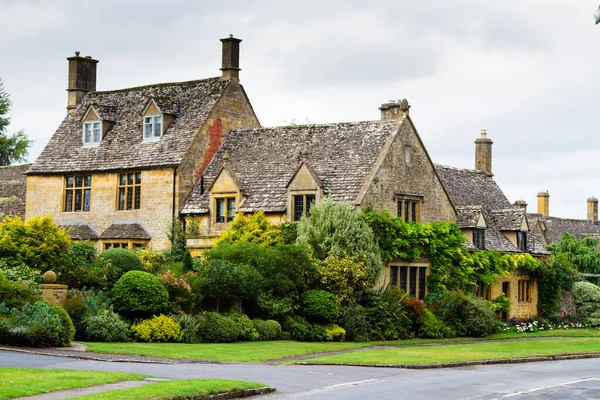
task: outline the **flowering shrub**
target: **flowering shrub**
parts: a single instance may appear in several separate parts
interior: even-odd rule
[[[506,332],[527,333],[531,333],[548,330],[561,329],[576,329],[585,328],[590,326],[581,322],[571,321],[567,318],[561,321],[559,313],[558,318],[552,318],[556,321],[551,323],[552,322],[540,319],[523,319],[513,318],[503,325],[500,330]]]
[[[169,270],[156,276],[158,279],[167,290],[169,297],[169,309],[175,312],[191,312],[194,304],[195,296],[189,283],[183,278],[186,276],[192,276],[197,274],[194,272],[190,272],[182,277],[178,277]]]
[[[180,341],[182,336],[181,329],[178,323],[171,318],[162,314],[134,325],[131,327],[139,340],[150,342],[165,342]]]

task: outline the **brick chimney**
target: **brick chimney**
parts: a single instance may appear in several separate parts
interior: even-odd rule
[[[383,103],[379,108],[381,111],[381,120],[384,121],[396,120],[401,123],[409,114],[410,106],[406,98],[402,100],[390,100],[386,103]]]
[[[492,147],[493,141],[487,137],[487,132],[484,128],[481,132],[481,136],[475,142],[476,146],[475,153],[475,169],[482,171],[489,177],[493,177],[492,168]]]
[[[527,209],[527,205],[528,205],[525,200],[518,200],[514,202],[514,207],[523,210],[525,213]]]
[[[546,192],[542,192],[538,193],[537,197],[538,199],[538,213],[544,215],[542,216],[548,217],[549,215],[549,198],[550,196],[547,190]]]
[[[598,203],[599,203],[598,199],[593,196],[587,199],[587,219],[596,224],[598,223]]]
[[[69,113],[75,108],[85,94],[91,91],[96,91],[97,63],[100,61],[92,59],[91,56],[81,57],[79,51],[76,51],[74,56],[66,58],[69,62],[68,77],[68,100],[67,109]]]
[[[228,38],[219,39],[222,43],[222,69],[221,67],[222,74],[221,79],[227,79],[229,78],[233,80],[239,81],[239,43],[243,40],[235,38],[230,34]]]

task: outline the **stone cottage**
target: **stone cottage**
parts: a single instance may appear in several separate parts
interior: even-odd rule
[[[229,129],[259,128],[260,124],[239,79],[239,45],[241,41],[231,36],[222,40],[222,76],[187,82],[157,84],[111,91],[96,91],[97,60],[77,54],[69,59],[67,115],[33,165],[27,171],[27,196],[25,216],[50,215],[60,224],[70,229],[73,239],[92,240],[99,250],[115,247],[133,248],[147,245],[158,251],[169,246],[167,231],[172,220],[178,217],[183,202],[205,171]]]

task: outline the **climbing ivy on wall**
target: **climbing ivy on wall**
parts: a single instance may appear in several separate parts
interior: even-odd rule
[[[453,290],[458,290],[466,293],[472,292],[479,282],[488,285],[496,281],[500,276],[509,274],[516,269],[524,269],[536,274],[540,269],[540,262],[529,254],[502,254],[491,250],[471,252],[466,249],[466,239],[457,224],[449,222],[434,222],[423,224],[406,223],[400,218],[392,217],[388,211],[378,212],[371,208],[367,208],[363,210],[362,216],[372,228],[381,251],[381,256],[384,262],[394,259],[403,259],[407,260],[425,258],[431,262],[431,272],[427,280],[428,289],[430,293],[441,293]]]

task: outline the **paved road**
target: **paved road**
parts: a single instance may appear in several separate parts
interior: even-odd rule
[[[593,359],[517,364],[422,370],[383,368],[374,368],[248,364],[181,364],[177,365],[124,363],[89,361],[50,356],[44,356],[0,351],[0,367],[20,367],[58,369],[74,369],[136,372],[169,379],[202,378],[212,377],[258,381],[276,387],[279,392],[262,397],[266,400],[293,399],[386,399],[445,399],[504,399],[508,400],[537,399],[600,399],[600,359]]]

